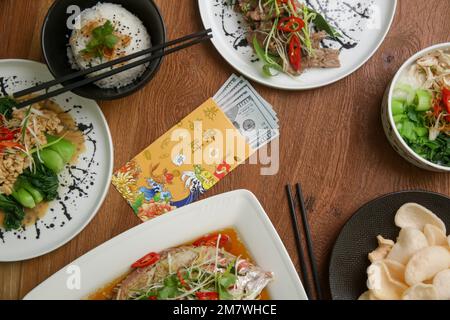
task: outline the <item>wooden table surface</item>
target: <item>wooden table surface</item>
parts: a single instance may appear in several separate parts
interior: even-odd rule
[[[423,171],[405,162],[387,143],[380,121],[380,106],[384,91],[399,66],[415,52],[430,45],[449,41],[450,19],[450,2],[446,0],[400,0],[394,23],[385,41],[376,54],[360,69],[345,79],[324,88],[303,92],[286,92],[255,85],[257,89],[274,107],[280,119],[281,127],[280,152],[280,172],[274,176],[259,176],[260,166],[248,165],[240,167],[209,191],[206,196],[243,188],[252,191],[258,198],[269,215],[297,267],[298,260],[284,188],[287,183],[302,182],[308,206],[314,243],[320,269],[322,285],[328,291],[328,266],[330,250],[343,224],[363,204],[385,193],[411,189],[421,189],[450,194],[450,180],[447,175]],[[204,44],[166,58],[154,80],[142,90],[132,96],[117,101],[99,102],[111,129],[115,152],[115,168],[119,167],[148,145],[209,97],[213,95],[233,71],[210,44]],[[13,263],[0,263],[0,299],[20,299],[41,282],[73,260],[115,236],[139,224],[138,220],[118,193],[111,188],[101,209],[91,223],[72,241],[51,253],[29,261]],[[42,61],[40,42],[40,31],[43,19],[53,0],[0,0],[0,58],[18,58]],[[167,25],[169,38],[174,38],[202,29],[196,0],[157,0]]]

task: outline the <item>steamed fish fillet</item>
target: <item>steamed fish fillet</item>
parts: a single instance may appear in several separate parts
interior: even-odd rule
[[[160,260],[153,265],[135,270],[122,281],[116,288],[116,294],[114,299],[121,300],[137,299],[140,292],[144,292],[156,285],[163,283],[168,276],[175,274],[180,270],[185,270],[194,265],[198,267],[202,271],[213,274],[217,265],[217,271],[223,273],[230,264],[234,264],[237,271],[237,279],[233,289],[229,291],[233,297],[240,297],[243,299],[255,299],[259,296],[261,292],[273,278],[273,273],[265,271],[246,260],[235,256],[220,248],[217,255],[216,247],[204,246],[195,247],[193,246],[184,246],[166,250],[160,253]],[[182,297],[179,299],[185,299],[188,297]]]

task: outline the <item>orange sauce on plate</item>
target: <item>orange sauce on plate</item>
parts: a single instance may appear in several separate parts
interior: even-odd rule
[[[220,233],[229,236],[231,240],[224,248],[226,251],[234,255],[250,261],[253,261],[250,254],[245,246],[240,239],[238,233],[232,228],[228,228],[226,229],[211,233],[212,234],[216,234]],[[129,273],[127,273],[103,287],[94,293],[87,297],[88,300],[110,300],[114,295],[114,288],[123,280],[127,277]],[[261,292],[260,299],[263,300],[270,300],[270,298],[266,288]],[[191,245],[196,239],[182,245]]]

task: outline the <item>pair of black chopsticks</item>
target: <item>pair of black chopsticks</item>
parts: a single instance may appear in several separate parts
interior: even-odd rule
[[[110,61],[88,69],[75,72],[51,81],[46,82],[36,86],[14,93],[12,98],[20,98],[35,92],[45,90],[44,94],[32,98],[18,103],[17,108],[21,108],[56,96],[114,75],[140,65],[145,64],[178,51],[212,38],[212,30],[208,29],[200,32],[185,36],[150,48],[133,54]],[[105,69],[110,68],[118,64],[126,62],[146,55],[150,55],[142,59],[108,71],[92,77],[84,77],[87,75]],[[68,81],[79,79],[80,79],[59,89],[49,91],[50,88]],[[161,50],[163,51],[155,54],[153,53]],[[173,46],[174,48],[166,49]]]
[[[316,296],[318,300],[322,300],[323,297],[318,274],[317,265],[315,258],[307,214],[305,203],[301,186],[298,182],[296,186],[297,196],[300,208],[300,213],[302,218],[302,222],[304,230],[304,237],[306,242],[309,255],[309,259],[315,288]],[[301,270],[303,283],[308,298],[311,299],[313,292],[310,283],[308,270],[302,244],[302,234],[299,227],[296,210],[295,202],[292,193],[291,186],[287,184],[286,188],[292,221],[295,235]]]

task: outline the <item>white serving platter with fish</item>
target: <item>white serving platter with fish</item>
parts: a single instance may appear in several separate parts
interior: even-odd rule
[[[30,300],[39,299],[68,299],[72,300],[85,299],[101,288],[129,272],[131,264],[150,252],[158,252],[187,243],[206,234],[229,228],[234,229],[250,254],[254,263],[262,269],[272,272],[274,278],[267,288],[270,299],[305,300],[307,298],[298,274],[280,238],[261,205],[255,196],[247,190],[237,190],[200,201],[140,225],[112,239],[86,254],[59,271],[29,293],[24,299]]]

